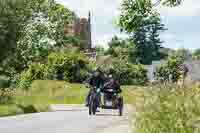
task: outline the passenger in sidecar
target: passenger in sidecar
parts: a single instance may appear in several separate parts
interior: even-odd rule
[[[122,91],[120,87],[120,85],[118,81],[114,79],[112,75],[109,75],[109,78],[107,82],[105,83],[103,89],[102,87],[103,96],[103,100],[104,108],[109,108],[114,109],[112,108],[117,108],[119,102],[120,96],[121,95],[119,95]]]
[[[108,81],[104,84],[102,91],[105,93],[112,93],[110,94],[114,93],[112,94],[117,93],[121,93],[122,91],[120,85],[120,84],[117,80],[116,81],[110,73]]]

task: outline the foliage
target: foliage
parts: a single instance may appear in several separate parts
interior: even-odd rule
[[[42,64],[40,63],[32,63],[27,70],[24,71],[21,75],[21,77],[18,84],[19,88],[21,88],[27,90],[30,88],[31,83],[35,80],[44,80],[48,79],[51,80],[55,79],[59,80],[63,80],[71,82],[82,82],[88,77],[90,70],[92,66],[90,64],[89,66],[89,61],[86,56],[80,53],[74,52],[60,52],[56,53],[52,53],[48,56],[48,60],[47,63]]]
[[[164,5],[172,7],[179,6],[181,4],[183,0],[158,0],[158,4],[160,2]]]
[[[193,55],[193,59],[195,59],[199,60],[200,58],[200,49],[196,49],[193,53],[192,57]]]
[[[17,40],[21,37],[21,33],[23,30],[23,28],[29,18],[30,14],[30,10],[26,9],[27,5],[26,0],[0,0],[0,33],[1,31],[0,40],[0,62],[6,58],[13,55],[14,50],[15,52],[16,44]]]
[[[64,80],[72,82],[81,82],[87,77],[88,73],[88,67],[89,61],[86,56],[80,53],[74,52],[76,53],[71,52],[73,53],[53,53],[48,56],[48,68],[49,72],[47,72],[51,75],[55,75],[59,73],[59,74],[63,74],[63,76]]]
[[[105,53],[112,56],[112,57],[119,58],[123,60],[126,60],[132,63],[137,63],[136,48],[134,44],[131,40],[127,39],[121,39],[116,36],[115,35],[109,43],[108,42],[109,48]]]
[[[129,0],[124,0],[122,4],[121,14],[120,17],[119,21],[119,25],[121,28],[121,30],[127,32],[130,36],[130,37],[133,41],[136,47],[136,53],[138,60],[141,64],[150,64],[154,60],[159,60],[163,58],[164,58],[164,56],[160,51],[161,46],[160,45],[162,42],[160,38],[160,33],[165,30],[164,26],[161,22],[160,14],[155,10],[152,9],[150,0],[143,0],[139,1]]]
[[[1,31],[0,40],[0,59],[1,67],[6,67],[5,72],[7,68],[14,69],[15,73],[19,73],[29,66],[34,60],[40,60],[49,54],[52,49],[56,47],[61,47],[65,44],[66,40],[63,28],[67,24],[71,22],[75,18],[75,14],[66,8],[62,5],[58,4],[53,0],[0,0],[0,33]]]
[[[154,87],[150,90],[146,90],[144,97],[143,97],[145,101],[144,102],[143,107],[138,110],[139,112],[137,116],[136,123],[136,133],[159,133],[163,132],[168,133],[194,133],[194,124],[198,123],[199,119],[200,110],[200,106],[199,102],[200,98],[199,91],[200,89],[196,87],[192,88],[177,88],[172,86],[170,87],[165,87],[161,86],[163,87]]]
[[[26,68],[29,62],[40,60],[47,56],[55,47],[60,47],[64,46],[67,41],[67,43],[70,41],[75,41],[73,40],[69,40],[69,38],[66,38],[63,29],[65,25],[66,24],[73,20],[73,13],[67,9],[63,6],[58,4],[53,1],[46,1],[42,0],[44,1],[33,1],[34,9],[36,9],[32,15],[30,20],[29,20],[24,28],[24,33],[23,31],[24,36],[17,41],[17,52],[18,56],[17,56],[20,62],[25,65],[24,67]],[[40,6],[37,5],[39,2]]]
[[[9,84],[10,80],[9,77],[3,76],[1,74],[0,79],[0,88],[8,88],[10,83]]]
[[[186,61],[191,59],[192,57],[192,52],[191,54],[190,50],[182,48],[177,50],[173,53],[172,54],[171,56],[177,56],[175,57],[180,58],[180,60]]]
[[[12,86],[15,81],[14,80],[12,76],[11,74],[11,76],[7,75],[4,75],[7,73],[1,73],[0,78],[0,104],[4,104],[11,103],[13,99],[12,100],[13,87],[14,86]]]
[[[115,36],[110,40],[112,41],[108,42],[108,43],[109,48],[106,52],[107,55],[111,55],[111,56],[116,57],[120,54],[116,52],[115,49],[117,47],[122,47],[124,45],[120,39],[121,38],[119,38],[116,36]]]
[[[71,84],[64,81],[40,80],[38,80],[33,82],[29,90],[25,94],[21,89],[17,89],[12,95],[13,99],[12,103],[8,104],[0,104],[0,117],[3,116],[7,116],[21,114],[33,112],[33,113],[38,112],[50,111],[48,110],[51,108],[49,108],[51,104],[82,104],[88,92],[88,89],[83,86],[85,85],[77,84]]]
[[[29,65],[26,63],[30,62],[30,63],[41,58],[43,58],[47,56],[49,51],[55,47],[56,43],[55,39],[57,25],[52,23],[53,22],[49,22],[48,19],[45,19],[41,21],[31,20],[27,25],[25,28],[24,32],[26,33],[23,38],[18,41],[17,51],[19,55],[18,54],[18,58],[22,58],[20,60],[22,64],[27,65]],[[38,16],[39,18],[42,16]],[[25,67],[26,69],[26,66]]]
[[[13,90],[9,88],[0,88],[0,104],[9,104],[13,102],[13,98],[12,95],[13,97],[12,93],[13,95]]]
[[[64,40],[64,44],[67,45],[75,46],[79,48],[81,48],[81,44],[80,39],[79,37],[69,35],[65,35]]]
[[[183,62],[182,58],[180,58],[176,56],[173,56],[169,57],[166,63],[161,65],[161,66],[157,68],[156,74],[156,78],[158,78],[158,80],[165,81],[169,81],[171,80],[173,82],[177,82],[179,79],[181,75],[181,73],[179,69],[180,66]]]
[[[44,73],[48,70],[46,70],[46,66],[43,64],[38,63],[34,63],[30,65],[28,69],[23,72],[22,73],[19,80],[18,85],[18,87],[27,91],[30,87],[33,81],[37,79],[39,80],[40,79],[45,79],[45,74],[47,73]]]
[[[97,45],[95,48],[98,55],[104,55],[105,53],[105,48],[100,45]]]
[[[107,66],[103,67],[104,71],[107,73],[111,73],[115,79],[119,80],[121,85],[146,85],[144,84],[148,81],[147,76],[147,71],[144,67],[143,65],[137,64],[139,65],[134,65],[134,64],[123,61],[116,58],[113,62],[111,66]]]

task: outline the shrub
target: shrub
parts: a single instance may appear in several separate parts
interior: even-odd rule
[[[8,88],[10,85],[10,78],[6,76],[0,76],[0,88]]]
[[[37,113],[38,112],[37,109],[33,106],[35,105],[23,105],[17,104],[16,106],[23,111],[23,113],[27,114],[30,113]]]
[[[88,75],[88,73],[90,68],[88,64],[89,64],[89,61],[86,56],[80,53],[74,52],[72,53],[53,53],[49,55],[48,60],[48,72],[47,77],[60,77],[57,75],[62,75],[64,80],[72,82],[82,82]]]
[[[181,75],[180,70],[179,72],[179,67],[183,62],[183,60],[174,56],[170,57],[169,57],[166,63],[162,65],[158,68],[157,67],[156,75],[157,79],[163,81],[167,81],[171,80],[173,82],[177,82],[179,79]]]
[[[34,63],[30,65],[28,69],[23,72],[22,73],[20,76],[19,82],[18,83],[18,87],[25,90],[28,90],[33,80],[39,79],[43,80],[41,79],[45,79],[46,75],[46,66],[43,64],[38,63]]]
[[[199,104],[200,98],[200,88],[184,89],[172,87],[167,87],[163,88],[163,87],[156,88],[154,87],[153,89],[147,92],[145,98],[144,96],[145,102],[142,109],[137,112],[139,112],[137,116],[136,123],[136,133],[194,133],[194,124],[200,114],[200,102]]]
[[[48,56],[48,61],[46,64],[36,63],[31,64],[28,69],[23,72],[20,77],[19,84],[18,82],[18,87],[26,90],[29,89],[30,86],[33,80],[43,80],[47,79],[52,80],[56,79],[59,80],[65,80],[71,82],[82,82],[88,77],[90,70],[91,69],[93,65],[90,65],[88,60],[84,54],[74,52],[70,53],[60,52],[58,53],[53,53]]]
[[[143,85],[148,81],[147,76],[147,71],[144,67],[144,66],[140,64],[136,65],[135,65],[131,63],[127,63],[122,61],[116,60],[114,60],[111,66],[105,67],[103,67],[104,71],[106,71],[106,73],[112,73],[115,78],[119,80],[122,85]]]
[[[0,91],[0,104],[9,104],[13,102],[13,96],[12,98],[13,94],[13,90],[9,88],[1,88]]]

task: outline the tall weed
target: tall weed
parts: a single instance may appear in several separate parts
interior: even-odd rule
[[[192,88],[180,88],[172,86],[163,87],[159,86],[155,87],[151,87],[151,89],[147,90],[147,94],[146,92],[144,98],[144,103],[142,107],[138,112],[136,119],[136,133],[194,133],[194,125],[195,121],[197,121],[200,116],[200,88],[196,87]]]

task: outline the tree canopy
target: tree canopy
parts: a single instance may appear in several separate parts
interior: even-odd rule
[[[200,49],[196,49],[193,53],[193,59],[195,59],[199,60],[200,58]]]
[[[130,62],[135,64],[139,62],[137,62],[136,52],[136,48],[134,44],[134,42],[129,39],[122,39],[116,36],[114,36],[108,44],[109,46],[108,51],[107,49],[106,54],[108,54],[116,58],[119,58],[125,61]]]
[[[156,5],[160,4],[172,7],[177,6],[181,4],[183,0],[157,0],[155,4]]]
[[[163,56],[160,52],[161,44],[162,42],[160,38],[160,33],[164,31],[165,30],[164,25],[161,21],[160,15],[156,10],[152,8],[152,4],[150,0],[144,0],[140,1],[136,0],[124,0],[122,4],[121,13],[119,21],[119,25],[121,29],[121,31],[123,31],[129,34],[130,38],[131,39],[132,39],[136,47],[136,54],[140,63],[145,64],[150,64],[154,60],[159,60],[164,57]]]
[[[22,70],[26,67],[28,62],[32,61],[35,57],[40,56],[47,56],[47,50],[58,45],[60,47],[65,44],[64,25],[71,22],[75,16],[73,12],[61,5],[57,3],[53,0],[0,0],[0,33],[1,31],[0,40],[0,60],[1,66],[8,66],[12,65],[17,69]]]

